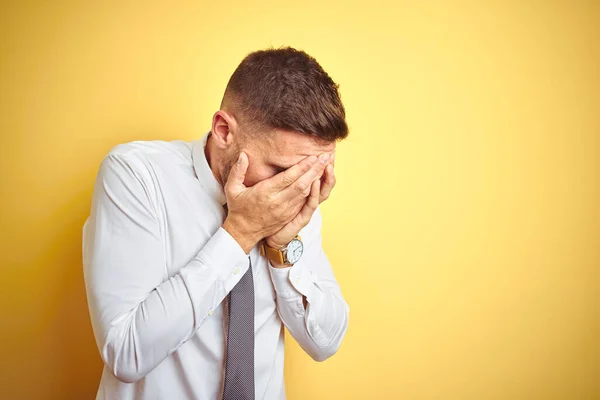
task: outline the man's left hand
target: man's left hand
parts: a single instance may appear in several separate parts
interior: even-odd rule
[[[285,247],[290,241],[296,237],[301,229],[308,224],[314,212],[319,204],[328,199],[332,190],[335,185],[336,181],[334,173],[335,157],[335,150],[330,157],[329,163],[324,170],[322,176],[315,180],[312,184],[310,193],[305,204],[295,218],[287,224],[279,231],[265,239],[267,245],[274,248],[280,249]],[[274,267],[285,267],[285,265],[274,265]]]

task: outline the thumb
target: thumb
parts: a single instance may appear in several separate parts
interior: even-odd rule
[[[230,191],[237,194],[237,193],[245,188],[243,182],[244,182],[248,166],[248,160],[247,155],[243,152],[241,152],[238,159],[234,165],[231,169],[227,184]]]

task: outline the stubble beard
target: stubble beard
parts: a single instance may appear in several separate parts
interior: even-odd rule
[[[237,149],[236,151],[232,152],[225,161],[221,175],[221,179],[223,187],[224,188],[228,180],[229,176],[234,164],[236,163],[240,153]]]

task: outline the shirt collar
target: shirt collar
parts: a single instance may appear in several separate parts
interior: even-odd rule
[[[192,142],[192,151],[193,165],[197,176],[202,187],[209,195],[212,198],[222,206],[226,204],[226,196],[223,188],[214,175],[210,167],[206,158],[205,149],[208,138],[211,134],[210,130],[200,139]]]

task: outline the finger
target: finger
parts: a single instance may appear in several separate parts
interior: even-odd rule
[[[280,199],[283,201],[290,201],[295,198],[299,198],[301,199],[309,196],[313,181],[319,180],[328,162],[329,154],[325,153],[319,156],[319,161],[314,164],[309,170],[302,175],[294,182],[280,191]]]
[[[274,191],[278,192],[284,189],[292,184],[301,176],[311,169],[312,166],[317,163],[318,160],[316,156],[311,156],[303,159],[303,160],[284,171],[283,171],[269,179],[271,187]]]
[[[248,158],[245,152],[241,152],[239,157],[237,161],[231,169],[226,185],[226,190],[233,194],[236,194],[245,188],[243,181],[244,182],[249,163]]]
[[[334,169],[332,165],[328,165],[325,170],[324,177],[324,181],[321,186],[320,195],[320,200],[321,202],[329,198],[331,192],[334,186],[336,181],[334,173]]]
[[[311,217],[319,204],[320,200],[320,194],[319,196],[320,191],[321,181],[316,179],[311,186],[311,191],[306,203],[300,212],[301,217],[303,226],[305,226],[310,221]]]

